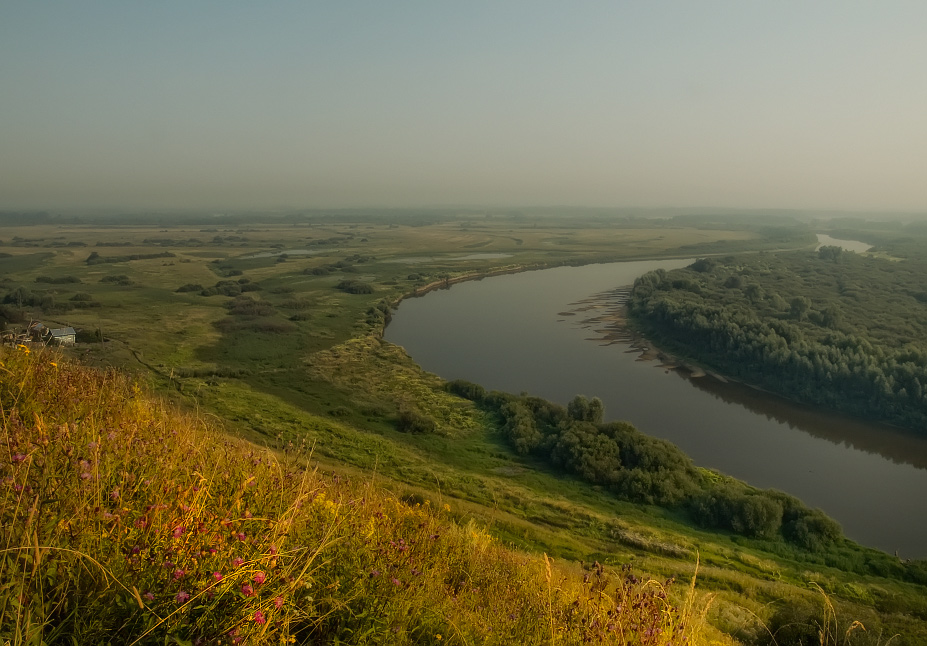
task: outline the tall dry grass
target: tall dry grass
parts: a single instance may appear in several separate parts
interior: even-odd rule
[[[228,438],[196,416],[176,411],[119,373],[92,371],[48,353],[19,348],[0,352],[0,637],[2,644],[225,644],[304,643],[404,644],[634,644],[663,646],[698,643],[702,619],[692,589],[680,591],[675,603],[671,584],[638,579],[630,570],[608,571],[601,566],[582,572],[503,547],[478,525],[453,523],[446,508],[407,504],[370,482],[352,481],[309,468],[306,448],[292,445],[274,453]]]

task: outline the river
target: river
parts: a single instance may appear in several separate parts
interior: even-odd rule
[[[655,268],[671,269],[688,265],[691,259],[625,262],[541,270],[471,281],[402,302],[386,331],[385,340],[402,346],[425,369],[447,379],[463,378],[493,389],[516,393],[527,392],[565,405],[576,393],[603,399],[607,420],[626,419],[645,433],[673,441],[699,465],[720,470],[758,487],[784,490],[840,521],[848,538],[908,558],[927,558],[927,441],[908,432],[798,405],[740,384],[726,383],[709,376],[695,378],[654,361],[644,361],[630,343],[613,339],[605,325],[614,308],[614,299],[592,297],[631,284],[636,277]]]

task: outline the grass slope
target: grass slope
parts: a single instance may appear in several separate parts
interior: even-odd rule
[[[179,413],[115,372],[98,372],[69,363],[50,353],[28,352],[25,348],[0,354],[0,402],[4,424],[0,465],[0,640],[8,644],[183,644],[344,643],[367,644],[700,643],[701,618],[693,609],[694,591],[671,596],[670,583],[639,579],[627,570],[617,573],[598,566],[585,573],[506,548],[477,524],[453,522],[449,505],[436,508],[409,498],[404,501],[369,480],[347,479],[307,467],[308,454],[297,444],[275,453],[229,439],[196,417]]]

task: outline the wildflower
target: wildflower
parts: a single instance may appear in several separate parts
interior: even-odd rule
[[[176,569],[173,573],[173,578],[174,580],[178,580],[182,578],[186,573],[183,569]]]
[[[14,464],[22,462],[27,458],[26,454],[22,453],[15,453],[12,457],[12,463]]]
[[[27,354],[31,352],[29,348],[26,346],[22,344],[18,344],[18,346],[17,347]]]
[[[214,572],[213,573],[213,577],[216,582],[218,582],[222,580],[223,579],[223,575],[220,571],[216,571]]]
[[[251,585],[246,583],[241,586],[241,591],[244,596],[249,597],[254,595],[254,589]]]
[[[182,526],[176,526],[173,531],[172,534],[174,538],[180,538],[183,534],[185,530],[186,529]]]
[[[436,634],[435,637],[438,641],[442,640],[442,635],[440,634]]]
[[[184,603],[190,599],[190,594],[182,590],[176,594],[175,599],[178,603]]]
[[[370,576],[371,578],[376,577],[380,575],[380,572],[377,570],[373,570],[370,572]]]
[[[276,609],[280,609],[283,605],[284,601],[282,597],[278,596],[277,598],[276,596],[273,602]]]
[[[259,610],[254,612],[253,619],[256,623],[261,624],[265,624],[266,620],[262,612]]]
[[[152,592],[148,591],[142,595],[145,600],[149,602],[153,602],[155,598],[155,596]]]
[[[253,581],[259,585],[264,583],[266,579],[266,574],[262,571],[257,571],[253,576]]]
[[[241,557],[237,557],[232,560],[232,565],[235,569],[239,567],[244,563],[244,559],[241,558]]]

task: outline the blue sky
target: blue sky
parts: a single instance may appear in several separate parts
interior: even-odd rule
[[[752,207],[927,211],[927,2],[463,2],[133,2],[0,0],[0,208],[243,208],[468,205],[575,205],[632,207]]]

